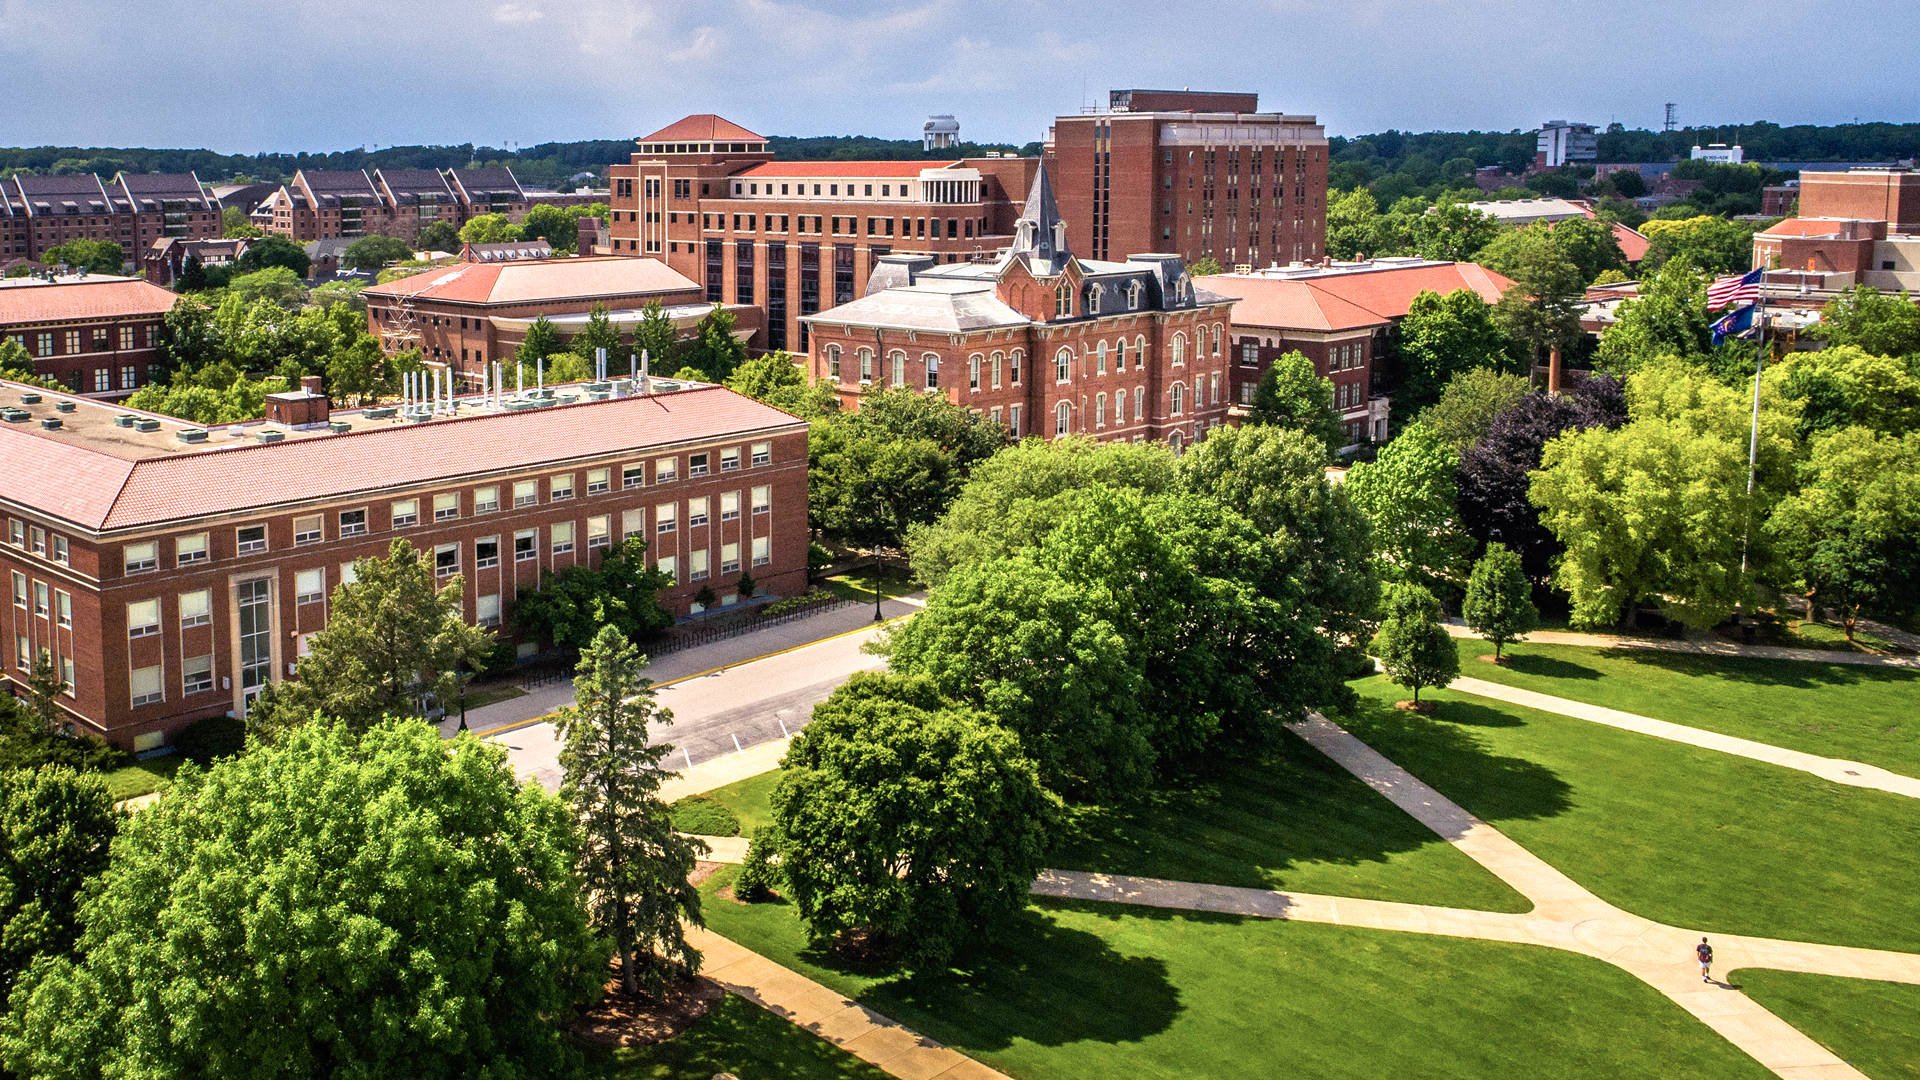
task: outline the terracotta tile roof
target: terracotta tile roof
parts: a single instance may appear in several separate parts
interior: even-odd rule
[[[171,310],[177,300],[174,293],[140,279],[109,279],[56,283],[28,283],[0,286],[0,326],[100,318],[162,315]]]
[[[638,141],[645,142],[668,141],[751,141],[764,142],[766,138],[713,114],[692,114]]]
[[[601,296],[632,296],[698,290],[699,285],[651,256],[559,259],[496,263],[456,263],[369,288],[362,294],[372,298],[404,296],[461,303],[504,304]]]
[[[644,451],[655,447],[803,427],[805,421],[722,387],[710,386],[664,394],[373,428],[337,435],[189,452],[159,452],[131,459],[68,442],[28,425],[0,425],[0,469],[15,478],[4,497],[94,530],[128,529],[203,516],[258,510],[291,503],[458,481],[463,476],[546,466],[586,457]]]
[[[1650,239],[1633,229],[1615,221],[1611,226],[1611,230],[1619,246],[1626,261],[1630,264],[1638,263],[1643,260],[1650,246]]]
[[[1328,331],[1377,325],[1406,316],[1413,298],[1426,291],[1446,294],[1466,287],[1493,304],[1515,284],[1501,275],[1469,262],[1437,264],[1340,272],[1290,278],[1231,274],[1199,278],[1197,283],[1210,291],[1237,298],[1232,317],[1237,325]]]
[[[738,173],[734,177],[761,178],[916,178],[923,170],[949,168],[961,165],[959,161],[906,161],[834,161],[770,162],[759,164]]]
[[[1290,329],[1321,332],[1355,329],[1386,324],[1387,318],[1312,287],[1306,281],[1260,278],[1253,276],[1218,275],[1196,278],[1198,287],[1235,299],[1231,317],[1235,326]]]

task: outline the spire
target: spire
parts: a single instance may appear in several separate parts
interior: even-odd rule
[[[1036,274],[1050,276],[1061,271],[1070,257],[1065,240],[1065,224],[1060,215],[1046,167],[1043,162],[1038,168],[1016,228],[1016,235],[1011,254],[1027,257],[1031,268]]]

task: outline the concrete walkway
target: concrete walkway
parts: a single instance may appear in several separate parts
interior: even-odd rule
[[[894,1076],[909,1080],[1010,1080],[1005,1075],[914,1031],[711,931],[689,927],[687,940],[704,954],[701,973],[728,990],[764,1008]]]
[[[1700,931],[1657,923],[1615,908],[1334,724],[1317,715],[1290,727],[1300,736],[1535,903],[1533,912],[1509,914],[1105,875],[1048,871],[1035,883],[1034,892],[1047,895],[1513,942],[1556,948],[1604,960],[1641,979],[1784,1079],[1863,1078],[1857,1070],[1725,982],[1702,983],[1691,953]],[[1755,967],[1920,984],[1920,955],[1730,935],[1710,935],[1720,972]]]
[[[1542,630],[1528,633],[1521,643],[1625,649],[1639,649],[1719,657],[1737,657],[1891,667],[1920,670],[1920,658],[1780,646],[1749,645],[1714,639],[1671,639],[1626,637],[1604,634]],[[1446,625],[1450,635],[1455,638],[1484,639],[1482,635],[1451,619]]]
[[[1920,800],[1920,780],[1860,762],[1831,758],[1656,719],[1480,679],[1463,676],[1455,679],[1447,688],[1542,711],[1708,749],[1808,773],[1835,783],[1878,790]]]

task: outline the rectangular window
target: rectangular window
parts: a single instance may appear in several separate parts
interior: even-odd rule
[[[677,478],[677,458],[656,458],[654,463],[655,471],[655,483],[662,483],[672,481]]]
[[[70,696],[74,694],[77,671],[75,661],[71,656],[60,659],[60,673],[63,691]]]
[[[770,537],[761,536],[753,538],[751,543],[752,563],[755,567],[766,565],[770,562]]]
[[[418,521],[418,499],[407,499],[393,502],[391,506],[391,527],[396,529],[414,526]]]
[[[499,593],[481,595],[476,597],[476,625],[483,627],[498,627],[501,622],[501,606]]]
[[[10,524],[10,543],[16,547],[25,547],[26,528],[23,522],[18,519],[11,519]]]
[[[176,565],[183,566],[206,561],[208,557],[208,533],[189,535],[175,538]]]
[[[689,553],[689,581],[696,581],[707,579],[709,568],[709,552],[705,549],[697,549]]]
[[[688,499],[689,517],[689,528],[695,528],[707,525],[709,514],[709,498],[703,497]]]
[[[295,580],[295,601],[298,606],[322,602],[325,596],[325,577],[323,567],[296,571]]]
[[[42,528],[35,526],[30,529],[30,543],[31,549],[35,554],[44,556],[46,552],[46,533]]]
[[[739,492],[735,491],[723,492],[720,498],[721,518],[722,522],[736,520],[739,516]]]
[[[708,464],[710,456],[706,453],[689,454],[689,477],[699,477],[708,475],[709,471]]]
[[[722,561],[721,570],[722,574],[733,574],[738,572],[740,568],[738,543],[729,542],[722,545],[721,557]]]
[[[32,665],[31,651],[29,638],[25,635],[16,635],[16,666],[23,671],[31,669]]]
[[[139,638],[156,635],[160,632],[160,602],[157,598],[127,603],[127,625],[129,638]]]
[[[296,517],[293,524],[293,540],[296,545],[318,542],[322,539],[322,515],[315,514]]]
[[[475,569],[489,569],[499,566],[499,541],[497,536],[478,539],[475,543]]]
[[[447,544],[436,547],[434,554],[435,577],[446,577],[451,576],[459,572],[459,558],[460,546],[456,544]]]
[[[131,676],[131,705],[137,707],[164,701],[162,666],[156,665],[134,669]]]
[[[130,573],[150,571],[157,568],[157,541],[146,541],[127,545],[124,550],[124,562],[125,572]]]
[[[765,513],[770,510],[770,485],[759,485],[751,489],[751,511],[756,514]]]
[[[751,445],[751,451],[750,464],[756,467],[770,464],[770,442],[759,442]]]
[[[721,454],[721,462],[720,466],[722,471],[738,470],[740,466],[740,450],[737,446],[723,450]]]
[[[555,502],[573,498],[574,493],[574,475],[570,473],[553,475],[550,480],[550,500]]]
[[[644,466],[640,464],[623,465],[622,472],[623,489],[635,489],[644,485]]]
[[[499,507],[499,488],[496,484],[474,489],[474,514],[480,514],[489,513],[497,511]]]
[[[443,493],[433,496],[434,521],[441,521],[453,520],[459,518],[460,497],[458,493]]]
[[[55,591],[55,607],[56,625],[65,628],[72,628],[72,598],[70,593],[66,591]]]
[[[185,659],[182,664],[183,678],[183,693],[189,695],[208,691],[214,687],[212,655],[203,655]]]
[[[530,530],[517,531],[514,540],[515,559],[516,563],[538,559],[538,541],[537,530]]]
[[[587,545],[589,550],[610,546],[611,520],[610,515],[599,515],[587,518]]]
[[[655,509],[656,533],[661,535],[673,533],[676,527],[677,508],[676,504],[658,504]]]
[[[572,552],[574,548],[574,523],[570,521],[552,523],[550,530],[550,550],[555,554],[563,554]]]
[[[605,493],[610,490],[610,471],[607,467],[589,470],[587,476],[587,494],[591,495]]]
[[[183,629],[210,624],[210,591],[202,589],[181,594],[178,600],[180,619],[180,624]]]
[[[35,582],[34,587],[34,603],[33,610],[35,615],[44,618],[49,616],[51,610],[49,585],[43,582]]]
[[[644,530],[644,510],[635,508],[623,511],[621,521],[621,534],[623,538],[643,536]]]
[[[679,580],[677,573],[677,560],[674,556],[666,555],[658,558],[655,565],[657,570],[669,579],[671,583],[677,584]]]
[[[1009,407],[1009,429],[1010,433],[1017,436],[1023,433],[1022,422],[1023,406],[1015,404]]]
[[[515,508],[524,508],[537,505],[539,500],[538,480],[533,480],[515,482],[513,486],[513,504]]]
[[[363,535],[367,532],[367,510],[362,508],[353,510],[342,511],[339,516],[339,524],[340,536],[345,537]]]

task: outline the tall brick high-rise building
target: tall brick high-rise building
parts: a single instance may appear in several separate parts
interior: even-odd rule
[[[610,239],[612,254],[654,256],[703,286],[706,301],[757,306],[766,316],[761,348],[807,352],[809,331],[802,318],[862,296],[880,257],[897,253],[926,254],[943,263],[988,259],[1010,243],[1021,196],[1032,180],[1037,160],[1013,157],[948,160],[778,162],[768,150],[766,138],[718,116],[700,113],[640,139],[629,164],[611,166]]]
[[[1142,90],[1113,90],[1107,111],[1056,118],[1045,151],[1075,250],[1101,261],[1140,251],[1176,253],[1189,262],[1211,257],[1227,268],[1315,261],[1325,252],[1328,146],[1323,127],[1311,116],[1259,112],[1256,94]]]

